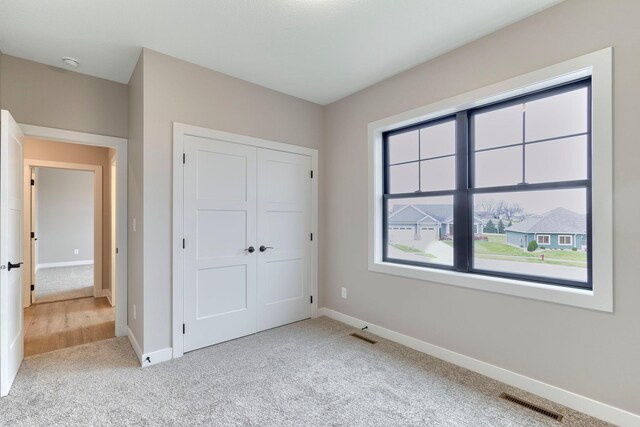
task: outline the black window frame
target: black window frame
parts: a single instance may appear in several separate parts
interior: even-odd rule
[[[589,290],[593,290],[592,216],[592,115],[591,76],[527,93],[489,104],[462,110],[418,123],[382,132],[383,187],[382,202],[382,260],[385,262],[504,278]],[[581,282],[557,278],[478,269],[473,267],[474,215],[473,199],[475,194],[558,190],[562,189],[584,189],[586,194],[587,282]],[[524,141],[524,123],[523,127],[523,141],[513,146],[530,144],[578,136],[587,136],[587,174],[585,179],[566,181],[508,185],[485,187],[474,187],[474,175],[475,153],[473,137],[473,116],[478,114],[544,98],[572,91],[580,88],[587,88],[587,128],[586,133],[559,136],[535,141]],[[439,196],[453,196],[454,235],[454,261],[452,266],[428,262],[420,262],[388,257],[388,210],[389,200]],[[389,137],[444,123],[449,121],[454,121],[456,130],[455,143],[455,186],[454,190],[426,191],[390,194]],[[418,165],[423,160],[418,154]],[[507,147],[503,146],[494,149]]]

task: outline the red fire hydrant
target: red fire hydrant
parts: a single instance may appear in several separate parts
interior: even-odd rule
[[[544,260],[545,255],[544,254],[541,254],[540,258],[541,256],[541,261],[545,261]]]

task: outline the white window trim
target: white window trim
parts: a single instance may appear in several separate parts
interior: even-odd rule
[[[567,234],[559,234],[558,237],[558,243],[556,243],[560,246],[573,246],[573,235]],[[565,237],[564,238],[568,237],[569,239],[569,243],[561,243],[561,238]]]
[[[370,123],[368,127],[369,153],[369,218],[368,267],[369,271],[407,277],[425,281],[470,288],[609,312],[613,311],[613,179],[612,137],[613,133],[612,100],[612,57],[613,49],[609,47],[595,52],[441,101]],[[592,76],[592,135],[593,151],[592,218],[599,226],[593,230],[590,240],[597,243],[592,247],[593,261],[593,290],[576,289],[547,284],[444,270],[382,262],[382,183],[383,175],[382,152],[382,132],[409,125],[524,94],[589,76]]]
[[[548,234],[537,234],[536,237],[536,241],[538,245],[550,245],[551,243],[551,236]],[[540,239],[541,237],[546,238],[547,242],[545,243],[540,241]]]

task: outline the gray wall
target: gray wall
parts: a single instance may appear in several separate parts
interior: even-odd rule
[[[0,63],[0,107],[9,110],[16,121],[22,123],[126,138],[128,133],[128,89],[127,85],[62,69],[3,54]]]
[[[144,311],[143,296],[144,292],[143,269],[143,169],[143,128],[144,110],[143,87],[143,73],[144,67],[143,52],[135,68],[129,83],[129,125],[128,156],[128,200],[127,204],[128,212],[128,249],[127,253],[128,265],[127,312],[129,329],[140,346],[144,346]],[[136,231],[132,230],[134,219],[136,223]]]
[[[143,54],[144,66],[144,197],[144,345],[144,353],[171,347],[171,303],[172,157],[172,122],[179,122],[298,145],[317,148],[323,144],[323,110],[321,106],[268,89],[155,52],[145,49]]]
[[[639,1],[568,0],[543,12],[334,103],[325,108],[325,143],[320,177],[322,185],[321,200],[321,305],[492,364],[639,414],[640,366],[637,359],[640,352],[640,245],[640,231],[637,226],[640,188],[640,146],[637,142],[637,119],[640,115],[640,56]],[[614,234],[614,313],[607,313],[369,272],[367,268],[367,192],[368,186],[367,123],[444,99],[603,48],[614,46]],[[348,287],[348,300],[339,297],[342,286]]]
[[[37,236],[38,240],[36,245],[38,264],[61,263],[80,261],[94,261],[94,205],[93,172],[37,167],[36,172],[36,198]],[[79,254],[74,256],[74,249],[79,249]]]

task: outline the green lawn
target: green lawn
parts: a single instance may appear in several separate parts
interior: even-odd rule
[[[422,256],[429,258],[437,258],[433,254],[427,253],[418,249],[409,246],[397,244],[392,244],[390,245],[404,252],[410,253]]]
[[[506,260],[534,263],[542,263],[578,267],[586,267],[587,256],[586,252],[581,251],[563,250],[552,250],[548,249],[529,252],[523,249],[506,244],[506,235],[485,235],[488,240],[478,240],[474,241],[474,256],[485,259]],[[434,255],[426,253],[414,248],[408,246],[393,244],[394,247],[405,252],[412,253],[432,258],[436,258]],[[442,241],[449,246],[453,247],[454,243],[451,239]],[[545,257],[545,261],[540,260],[543,253]]]
[[[522,262],[544,263],[578,267],[586,267],[587,256],[585,252],[581,251],[563,250],[552,250],[548,249],[531,252],[506,244],[506,235],[485,235],[488,240],[476,240],[474,243],[474,256],[485,259],[510,260]],[[444,241],[444,243],[453,247],[453,241]],[[540,260],[542,253],[545,257],[545,261]],[[519,259],[513,258],[518,257]]]
[[[504,243],[499,243],[490,239],[489,241],[482,241],[478,240],[474,242],[474,253],[478,255],[482,254],[499,255],[504,255],[524,257],[532,257],[536,255],[534,255],[514,246],[508,245]]]
[[[541,254],[545,254],[545,259],[554,259],[572,261],[576,261],[587,262],[587,256],[586,252],[582,251],[573,251],[569,249],[565,249],[563,250],[543,250],[535,252],[538,256]]]

